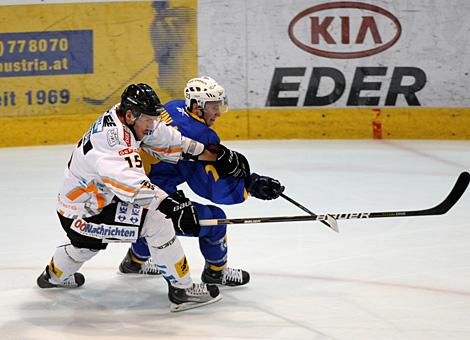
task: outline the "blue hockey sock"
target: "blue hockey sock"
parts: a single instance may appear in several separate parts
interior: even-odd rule
[[[132,243],[131,248],[132,255],[138,260],[144,262],[151,257],[150,252],[146,241],[145,238],[141,237],[136,242]]]

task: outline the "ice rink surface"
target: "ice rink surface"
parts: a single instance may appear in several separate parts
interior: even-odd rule
[[[389,340],[470,339],[470,189],[453,208],[444,216],[339,221],[340,234],[336,234],[318,222],[301,222],[229,226],[229,265],[249,270],[253,279],[246,287],[222,288],[224,299],[216,304],[180,313],[170,313],[166,285],[161,278],[131,278],[118,275],[117,268],[127,249],[127,244],[112,244],[81,268],[87,283],[77,290],[40,290],[34,282],[50,259],[55,249],[65,238],[55,213],[56,193],[73,146],[59,146],[0,149],[1,228],[0,249],[0,339],[298,339]],[[285,193],[317,213],[361,212],[422,209],[434,206],[447,196],[460,172],[470,169],[470,141],[246,141],[226,143],[230,147],[247,155],[253,171],[277,178],[287,187]],[[267,202],[251,198],[243,204],[226,208],[228,217],[303,215],[302,211],[283,199]],[[195,238],[184,238],[183,242],[194,279],[198,281],[204,263]]]

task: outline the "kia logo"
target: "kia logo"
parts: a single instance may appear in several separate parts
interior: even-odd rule
[[[306,9],[294,17],[288,28],[288,34],[293,43],[303,50],[315,55],[328,58],[347,59],[366,57],[379,53],[393,46],[401,35],[401,25],[397,18],[387,10],[371,4],[356,2],[334,2],[319,5]]]

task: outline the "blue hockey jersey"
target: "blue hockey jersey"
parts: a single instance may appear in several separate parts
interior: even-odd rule
[[[186,182],[189,186],[196,194],[217,204],[235,204],[243,202],[248,196],[244,186],[244,180],[230,177],[224,178],[220,178],[213,164],[206,162],[181,161],[176,164],[164,163],[152,158],[147,154],[142,154],[148,176],[152,182],[170,194],[177,190],[177,186]],[[164,105],[166,111],[162,115],[162,119],[169,125],[179,130],[182,135],[195,140],[207,146],[209,144],[220,144],[220,139],[214,130],[207,126],[203,119],[185,110],[185,100],[173,100]]]

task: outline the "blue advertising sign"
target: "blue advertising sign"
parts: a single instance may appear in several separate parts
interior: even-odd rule
[[[0,33],[0,77],[40,76],[45,75],[78,74],[82,74],[93,73],[93,30],[68,30],[66,31],[24,32],[6,33]]]

